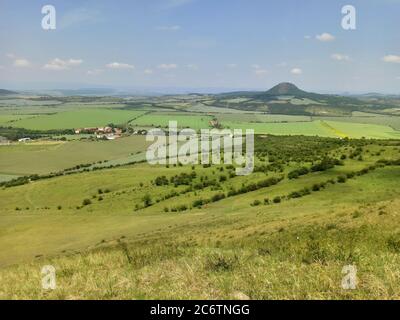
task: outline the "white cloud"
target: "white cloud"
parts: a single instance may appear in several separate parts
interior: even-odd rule
[[[126,69],[125,70],[131,69],[131,70],[135,68],[135,67],[136,66],[125,63],[113,62],[106,65],[106,67],[110,69],[122,70]]]
[[[304,39],[307,39],[308,40],[312,38],[310,35],[306,35],[305,34]]]
[[[303,73],[302,69],[298,68],[294,68],[290,70],[291,74],[296,75],[301,75]]]
[[[4,69],[4,66],[0,65],[0,69]]]
[[[335,40],[335,37],[332,35],[328,33],[323,33],[319,35],[316,35],[316,39],[323,42],[329,42]]]
[[[398,80],[400,80],[400,76],[399,76],[395,78]]]
[[[28,67],[32,64],[26,59],[15,59],[14,62],[14,66],[17,67]]]
[[[382,58],[382,59],[384,62],[393,63],[400,63],[400,56],[394,55],[387,55]]]
[[[144,73],[148,75],[153,74],[153,70],[151,69],[146,69],[145,68]]]
[[[87,75],[95,76],[100,74],[105,70],[99,69],[93,69],[95,70],[91,70],[87,71]]]
[[[182,27],[178,25],[174,25],[172,26],[161,26],[156,28],[156,30],[163,31],[179,31],[181,28]]]
[[[276,65],[279,67],[286,67],[288,65],[287,62],[282,62]]]
[[[261,66],[257,64],[253,64],[250,66],[254,69],[260,69],[261,67]]]
[[[158,67],[159,69],[168,70],[176,69],[177,67],[177,65],[175,64],[160,64]]]
[[[79,59],[74,59],[64,60],[57,58],[56,58],[46,63],[43,68],[47,70],[57,71],[66,70],[70,69],[71,67],[80,66],[78,65],[82,64],[83,60]]]
[[[336,53],[334,54],[332,54],[331,57],[333,60],[340,61],[349,61],[350,59],[351,58],[347,55]]]

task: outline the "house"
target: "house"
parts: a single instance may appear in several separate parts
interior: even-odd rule
[[[87,133],[96,133],[97,130],[98,132],[98,128],[96,127],[87,127],[89,128],[84,128],[83,131]]]

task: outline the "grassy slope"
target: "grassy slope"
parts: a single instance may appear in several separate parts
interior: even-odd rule
[[[285,201],[277,205],[250,207],[253,200],[280,195],[332,178],[351,170],[358,170],[377,160],[373,154],[382,148],[370,147],[364,161],[347,160],[346,165],[326,172],[308,175],[295,180],[286,180],[275,186],[231,198],[183,213],[163,213],[163,207],[174,202],[189,203],[197,197],[214,194],[211,190],[199,191],[197,195],[190,193],[136,212],[132,209],[145,193],[153,194],[153,198],[168,192],[171,187],[155,187],[149,181],[162,174],[170,176],[183,171],[190,172],[191,168],[152,168],[144,164],[35,182],[28,185],[0,191],[1,261],[3,265],[31,259],[37,255],[46,255],[37,262],[5,268],[0,271],[1,288],[0,297],[25,298],[30,297],[53,298],[233,298],[236,290],[255,298],[394,298],[400,296],[399,275],[398,199],[398,181],[400,174],[398,167],[386,167],[342,184],[331,185],[324,190],[297,200]],[[58,271],[59,290],[49,293],[43,292],[39,287],[40,267],[48,263],[55,265]],[[355,263],[359,270],[360,286],[358,290],[349,292],[340,289],[341,268],[348,263]],[[95,195],[100,187],[110,189],[101,203],[93,198],[93,204],[78,210],[74,209],[84,199]],[[243,181],[257,180],[261,174],[256,173],[250,177],[230,179],[227,183],[240,186]],[[380,157],[398,157],[398,150],[387,147]],[[198,174],[217,175],[215,169],[196,168]],[[14,206],[19,206],[24,209],[16,212]],[[95,250],[82,251],[88,247]]]
[[[69,251],[70,255],[4,269],[0,272],[2,286],[0,297],[25,298],[29,297],[58,298],[232,298],[237,290],[255,299],[278,298],[395,298],[400,296],[398,264],[400,260],[396,249],[387,244],[391,234],[396,234],[399,200],[377,201],[370,198],[364,187],[372,181],[380,190],[380,194],[397,196],[396,183],[399,173],[398,169],[383,169],[348,183],[345,187],[338,185],[310,197],[267,207],[248,207],[244,210],[225,213],[219,208],[226,208],[222,202],[203,210],[201,214],[182,214],[175,218],[170,214],[154,217],[152,230],[147,230],[140,222],[141,217],[122,218],[119,225],[100,217],[104,224],[101,228],[89,219],[85,222],[82,217],[76,219],[85,224],[87,230],[70,234],[71,229],[55,229],[54,233],[63,231],[69,234],[69,240],[85,236],[89,232],[106,233],[108,229],[119,227],[129,237],[124,239],[110,233],[106,243],[99,241],[96,249],[86,253]],[[58,269],[58,289],[53,292],[45,292],[40,289],[40,266],[51,263]],[[342,266],[355,262],[359,271],[359,290],[345,291],[340,288]],[[130,245],[125,249],[125,241],[130,241]],[[53,238],[50,233],[47,237],[52,242]],[[339,203],[332,199],[344,199]]]

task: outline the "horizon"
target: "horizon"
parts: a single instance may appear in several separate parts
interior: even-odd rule
[[[163,88],[169,93],[207,89],[212,93],[242,90],[267,90],[280,82],[291,82],[306,91],[337,94],[344,93],[355,94],[377,92],[384,94],[399,94],[400,72],[399,22],[396,12],[400,5],[399,0],[369,1],[351,1],[357,12],[357,26],[355,30],[344,30],[341,25],[343,1],[334,1],[321,3],[315,0],[293,2],[289,0],[268,2],[257,0],[250,5],[240,0],[228,1],[224,0],[213,6],[213,13],[209,12],[210,0],[158,0],[151,3],[140,1],[111,4],[104,1],[88,1],[83,4],[67,3],[57,0],[51,2],[56,10],[56,30],[42,30],[41,21],[45,15],[41,13],[43,3],[37,0],[29,2],[2,0],[0,18],[0,40],[3,44],[0,53],[0,87],[11,90],[35,90],[74,89],[105,87],[152,91]],[[5,31],[13,29],[13,38]]]
[[[28,86],[24,87],[7,87],[9,88],[0,87],[0,89],[12,91],[19,93],[29,93],[42,94],[46,92],[53,93],[67,91],[71,91],[71,95],[74,95],[72,91],[108,91],[108,93],[98,94],[99,95],[128,95],[137,96],[142,95],[146,96],[159,95],[174,95],[197,94],[218,94],[238,92],[265,92],[279,85],[288,83],[293,85],[303,91],[310,93],[316,93],[330,95],[366,95],[371,94],[392,96],[396,96],[400,95],[400,92],[359,91],[344,91],[340,92],[334,91],[321,91],[305,89],[292,82],[284,81],[285,82],[280,82],[268,88],[250,88],[208,87],[176,87],[172,86],[158,87],[130,87],[106,85],[78,85],[70,84],[66,86],[59,85],[55,85],[48,87],[44,86],[40,88],[33,88]],[[87,93],[81,95],[93,95],[88,93]]]

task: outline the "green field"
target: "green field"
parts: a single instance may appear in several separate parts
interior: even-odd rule
[[[368,139],[398,139],[400,136],[400,132],[388,126],[382,125],[356,123],[350,122],[328,121],[323,121],[319,120],[303,122],[296,122],[292,120],[285,120],[285,122],[267,122],[263,123],[257,122],[222,121],[221,123],[225,128],[234,129],[254,129],[256,134],[289,135],[300,135],[343,138],[345,137],[354,138],[360,138],[364,137]]]
[[[347,117],[313,117],[305,115],[284,115],[218,108],[206,97],[174,96],[134,99],[123,104],[118,98],[108,104],[106,98],[64,98],[57,105],[24,104],[20,99],[0,109],[0,126],[30,129],[42,135],[30,143],[13,142],[0,148],[0,299],[240,299],[247,297],[254,299],[394,299],[400,297],[400,231],[398,227],[400,134],[396,116],[357,112]],[[255,169],[249,176],[237,176],[233,166],[172,165],[152,166],[144,162],[148,145],[144,135],[131,135],[137,130],[168,126],[168,121],[177,121],[180,128],[189,127],[195,129],[210,128],[214,118],[223,129],[255,129]],[[123,138],[111,141],[96,140],[93,136],[43,132],[43,130],[101,126],[109,124],[124,124]],[[57,269],[57,290],[47,291],[40,288],[41,266],[49,264]],[[342,270],[345,265],[356,265],[358,272],[358,290],[343,290],[341,286]],[[232,99],[231,104],[245,103],[244,99]],[[314,107],[310,101],[292,101]],[[21,130],[24,137],[34,133]]]
[[[34,130],[68,129],[89,127],[104,126],[111,123],[116,124],[121,124],[126,123],[144,113],[143,111],[120,110],[104,109],[81,109],[56,113],[51,115],[40,115],[33,118],[25,119],[11,123],[13,127],[24,128]]]
[[[6,146],[0,146],[0,174],[19,175],[44,174],[55,172],[81,164],[93,163],[98,161],[123,159],[132,154],[145,151],[149,143],[146,142],[144,136],[132,136],[110,141],[85,141],[51,142],[20,144],[14,144]]]
[[[188,127],[196,130],[198,129],[207,128],[211,127],[209,123],[212,119],[210,116],[204,115],[174,113],[165,114],[163,113],[153,113],[142,116],[131,122],[131,125],[135,126],[144,127],[168,127],[170,121],[176,121],[179,127]]]
[[[254,299],[395,298],[400,296],[400,288],[397,276],[400,259],[397,209],[400,205],[398,185],[400,174],[398,165],[375,165],[379,159],[400,159],[399,142],[383,141],[374,142],[300,137],[268,137],[256,139],[256,170],[249,176],[235,176],[231,168],[220,166],[205,168],[201,166],[150,166],[144,163],[41,180],[0,190],[0,279],[2,284],[0,298],[40,298],[71,299],[89,298],[182,299],[237,299],[241,294]],[[325,154],[333,158],[346,158],[342,164],[323,171],[310,172],[295,179],[289,179],[287,174],[302,166],[311,167]],[[57,289],[49,293],[40,288],[40,267],[46,264],[55,265],[57,272]],[[342,267],[354,263],[358,269],[359,288],[350,292],[341,288]],[[273,177],[285,178],[275,185],[228,196],[229,191]],[[194,172],[194,176],[187,185],[185,181],[156,185],[156,178],[165,176],[169,179]],[[214,200],[197,208],[192,205],[198,199],[210,199],[222,192],[227,198]],[[289,196],[306,188],[309,192],[299,197]],[[200,182],[216,180],[210,186],[196,187]],[[145,195],[150,195],[150,203],[146,205]],[[272,202],[279,197],[280,203]],[[184,209],[173,211],[183,205]]]

